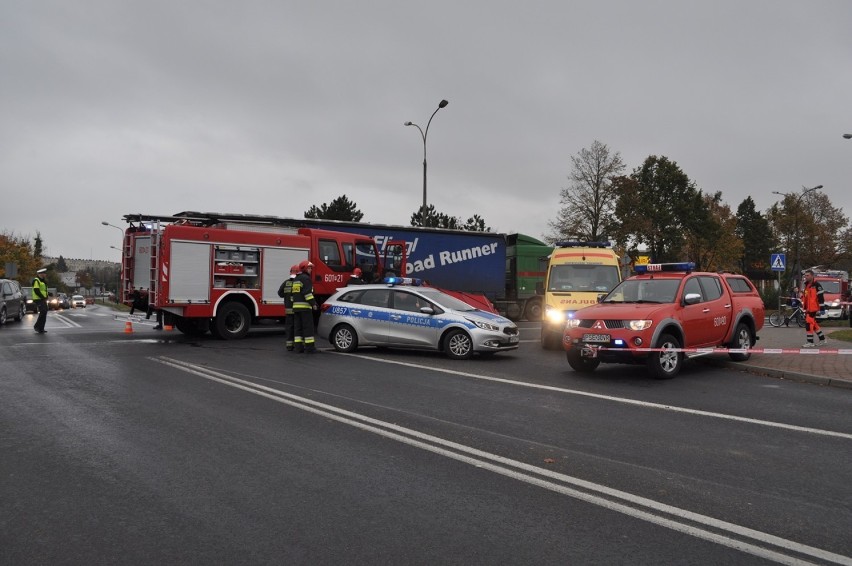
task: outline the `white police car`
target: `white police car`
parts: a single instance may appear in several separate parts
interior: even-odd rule
[[[456,359],[468,359],[474,353],[486,354],[517,349],[519,344],[519,332],[516,325],[504,317],[476,309],[468,304],[435,288],[418,286],[418,280],[407,278],[387,278],[383,284],[360,285],[341,288],[324,303],[318,325],[318,335],[326,337],[338,352],[352,352],[360,346],[379,346],[439,350]]]

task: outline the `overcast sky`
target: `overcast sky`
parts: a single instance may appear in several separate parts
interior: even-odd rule
[[[733,210],[749,194],[763,211],[779,199],[772,191],[795,192],[821,183],[834,205],[849,211],[852,206],[852,141],[841,136],[852,131],[852,1],[756,1],[482,1],[242,1],[1,0],[0,11],[0,231],[26,237],[41,233],[48,256],[118,260],[119,233],[100,221],[122,226],[124,213],[167,214],[188,210],[302,217],[305,211],[344,194],[356,203],[366,222],[407,225],[422,201],[423,140],[407,120],[424,126],[442,98],[450,101],[432,120],[427,139],[428,199],[439,211],[465,219],[478,212],[495,231],[543,236],[559,208],[559,191],[567,185],[571,156],[598,140],[620,153],[630,172],[651,155],[668,156],[705,192],[720,191]]]

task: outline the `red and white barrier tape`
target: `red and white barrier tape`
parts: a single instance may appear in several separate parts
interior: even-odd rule
[[[814,355],[821,354],[844,355],[852,355],[852,349],[843,349],[819,347],[807,348],[754,348],[750,349],[724,348],[711,347],[707,348],[673,348],[669,349],[663,348],[612,348],[601,346],[585,345],[583,349],[589,349],[599,351],[607,351],[647,353],[654,352],[674,352],[694,354],[728,354],[732,353],[749,354],[795,354]]]

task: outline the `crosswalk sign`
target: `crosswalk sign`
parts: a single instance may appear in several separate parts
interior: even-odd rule
[[[772,271],[785,271],[786,267],[785,254],[777,253],[771,255],[770,263]]]

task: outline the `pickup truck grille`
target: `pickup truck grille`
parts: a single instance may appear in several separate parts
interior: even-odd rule
[[[620,329],[625,327],[623,320],[603,320],[604,323],[607,329]],[[591,319],[586,320],[581,320],[579,326],[581,328],[591,328],[593,324],[598,321]]]

